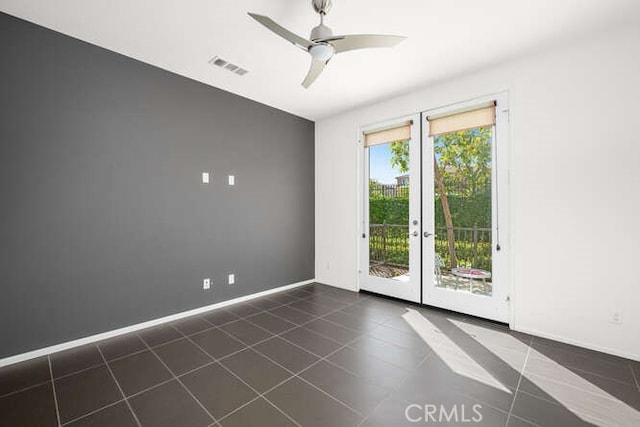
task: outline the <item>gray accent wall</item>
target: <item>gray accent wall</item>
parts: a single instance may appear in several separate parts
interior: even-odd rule
[[[314,278],[314,123],[307,120],[197,82],[4,14],[0,16],[0,358],[119,328],[249,294]],[[202,290],[202,279],[213,278],[212,291]],[[236,285],[226,285],[226,275],[232,272],[236,274]],[[212,173],[211,184],[202,184],[201,172]],[[228,174],[236,175],[236,186],[227,186]],[[212,75],[221,71],[212,67]]]

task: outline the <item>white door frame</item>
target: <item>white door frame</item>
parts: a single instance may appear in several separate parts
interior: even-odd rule
[[[435,287],[433,278],[434,274],[433,236],[423,238],[422,302],[426,304],[507,323],[510,319],[510,291],[509,252],[510,248],[508,198],[509,173],[508,164],[509,113],[508,94],[504,92],[499,94],[477,98],[473,100],[427,111],[422,114],[422,152],[423,172],[422,176],[423,202],[422,214],[423,218],[423,230],[434,234],[433,211],[434,190],[432,173],[425,173],[433,160],[433,142],[429,134],[429,125],[426,117],[430,116],[464,111],[492,101],[496,101],[496,123],[493,134],[492,152],[492,271],[493,293],[491,297]]]
[[[420,114],[414,114],[359,128],[358,140],[358,155],[359,159],[358,176],[359,223],[358,244],[358,288],[414,302],[420,302],[421,296],[421,216],[420,170],[421,154],[421,135]],[[409,232],[417,232],[416,236],[409,237],[409,255],[410,279],[406,282],[369,276],[369,210],[368,197],[369,155],[364,145],[364,133],[375,130],[388,128],[406,121],[412,121],[410,146],[409,167],[410,172],[409,191]],[[417,221],[415,225],[410,222]]]

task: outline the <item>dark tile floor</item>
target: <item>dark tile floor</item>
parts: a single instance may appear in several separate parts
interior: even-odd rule
[[[513,332],[501,325],[376,297],[314,284],[143,331],[0,369],[0,426],[8,426],[268,426],[394,426],[423,424],[509,426],[640,425],[640,363]]]

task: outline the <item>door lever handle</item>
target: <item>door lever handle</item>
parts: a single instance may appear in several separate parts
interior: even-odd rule
[[[433,235],[434,234],[425,231],[423,234],[424,237],[427,238]]]
[[[413,236],[415,237],[419,236],[419,232],[417,231],[413,231],[413,232],[409,234],[409,236]]]

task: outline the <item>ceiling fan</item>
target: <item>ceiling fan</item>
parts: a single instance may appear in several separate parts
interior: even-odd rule
[[[358,49],[388,47],[392,47],[404,40],[407,37],[391,35],[360,34],[344,35],[333,35],[332,29],[324,24],[324,18],[332,6],[332,0],[312,0],[313,9],[320,15],[320,24],[312,29],[309,39],[297,35],[281,26],[268,17],[259,14],[249,13],[251,17],[278,35],[302,49],[310,53],[312,60],[308,74],[302,83],[303,87],[308,88],[317,78],[334,55],[340,53]]]

